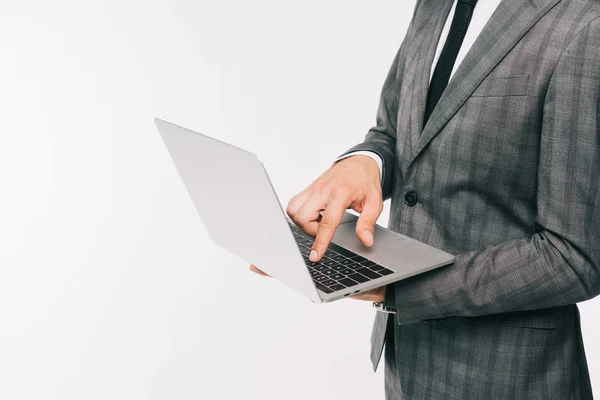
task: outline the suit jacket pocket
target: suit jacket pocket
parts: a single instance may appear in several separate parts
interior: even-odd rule
[[[528,91],[530,75],[501,76],[491,75],[483,81],[477,89],[473,93],[470,97],[494,97],[517,96],[526,96]]]
[[[574,313],[575,305],[564,306],[539,310],[506,313],[473,317],[465,317],[465,320],[475,323],[489,323],[507,326],[540,329],[554,329],[563,325]]]

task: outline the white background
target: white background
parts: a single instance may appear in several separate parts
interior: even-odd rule
[[[369,304],[350,300],[318,307],[279,284],[248,273],[246,263],[212,246],[152,122],[158,116],[260,153],[283,204],[319,175],[335,157],[360,140],[373,123],[381,85],[408,25],[415,1],[315,1],[291,2],[270,0],[18,1],[0,1],[0,399],[383,399],[383,375],[372,373],[368,357],[372,311]],[[593,315],[597,300],[582,305],[584,330],[592,378],[600,383],[600,328]]]

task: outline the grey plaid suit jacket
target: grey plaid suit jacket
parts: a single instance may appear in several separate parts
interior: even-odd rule
[[[592,395],[576,304],[600,293],[600,63],[600,2],[596,0],[503,0],[454,75],[427,124],[423,125],[430,70],[441,31],[453,0],[419,0],[409,28],[384,85],[377,120],[363,142],[348,151],[369,150],[381,155],[383,162],[382,184],[384,199],[391,198],[390,228],[456,255],[455,264],[388,286],[388,300],[399,309],[386,332],[387,314],[377,314],[372,337],[372,362],[376,369],[386,336],[386,392],[388,399],[589,399]],[[415,192],[419,201],[413,207],[402,201],[406,193]]]

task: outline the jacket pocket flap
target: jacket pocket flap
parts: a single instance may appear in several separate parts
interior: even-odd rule
[[[526,96],[528,91],[530,75],[523,75],[507,76],[505,77],[492,75],[485,79],[470,97],[493,97],[516,96]]]
[[[540,329],[554,329],[563,325],[573,313],[574,305],[565,306],[539,310],[516,312],[480,316],[476,317],[465,317],[466,320],[478,323],[489,323],[507,326]]]

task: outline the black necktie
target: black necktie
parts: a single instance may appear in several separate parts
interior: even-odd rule
[[[448,84],[452,70],[469,25],[477,0],[457,0],[455,12],[451,25],[448,36],[435,68],[429,87],[424,120],[424,125],[426,124],[433,110],[437,104]]]

